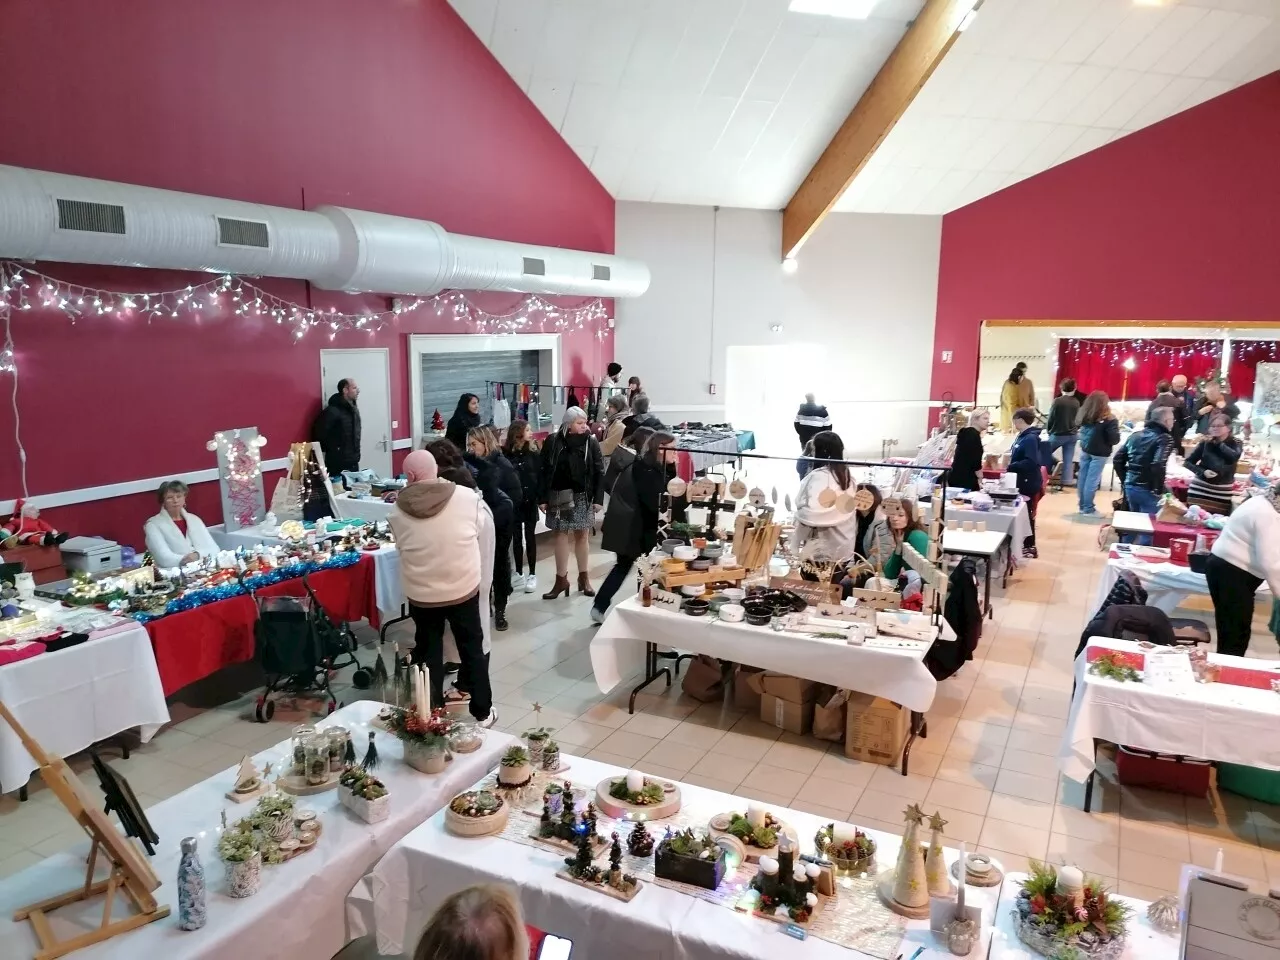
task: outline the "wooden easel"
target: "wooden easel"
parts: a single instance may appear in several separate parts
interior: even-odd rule
[[[33,960],[51,960],[168,916],[171,908],[158,904],[151,893],[162,885],[148,862],[97,808],[76,775],[61,758],[49,756],[18,722],[4,704],[0,701],[0,715],[13,730],[39,767],[40,776],[77,823],[85,830],[92,842],[83,886],[63,894],[19,909],[14,915],[14,921],[29,920],[41,947]],[[47,913],[62,907],[106,894],[101,923],[98,928],[62,941],[54,935]],[[116,893],[121,892],[137,913],[117,921],[111,919]],[[100,855],[106,859],[111,871],[106,879],[94,881],[95,869]]]

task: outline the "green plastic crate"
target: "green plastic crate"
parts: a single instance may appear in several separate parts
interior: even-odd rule
[[[1226,763],[1218,763],[1217,780],[1219,788],[1256,800],[1272,804],[1280,804],[1280,772],[1259,769],[1249,766]]]

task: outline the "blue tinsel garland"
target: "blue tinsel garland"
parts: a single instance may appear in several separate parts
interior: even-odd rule
[[[190,610],[211,603],[241,595],[274,584],[297,578],[305,574],[349,566],[360,561],[361,555],[353,550],[337,554],[322,563],[309,560],[295,562],[280,566],[270,571],[218,586],[195,590],[169,601],[165,608],[164,614],[158,615],[139,612],[132,615],[134,619],[144,623],[164,615]]]

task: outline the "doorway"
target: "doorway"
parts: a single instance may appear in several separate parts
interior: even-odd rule
[[[339,379],[354,379],[360,391],[358,403],[361,416],[361,437],[360,468],[374,470],[379,477],[392,477],[392,426],[390,392],[389,351],[385,348],[356,348],[352,349],[325,349],[320,351],[321,367],[321,397],[324,404],[334,392]]]

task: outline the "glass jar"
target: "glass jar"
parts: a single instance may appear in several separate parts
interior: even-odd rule
[[[316,734],[316,727],[308,722],[294,726],[291,737],[291,764],[296,774],[305,776],[306,748],[307,744]]]
[[[340,726],[331,726],[324,731],[327,744],[329,771],[334,772],[341,772],[345,765],[346,748],[350,737],[349,731],[345,728]]]
[[[325,783],[329,778],[329,764],[328,741],[327,737],[322,735],[316,735],[305,744],[305,777],[308,785],[319,785]]]
[[[476,751],[483,744],[487,728],[481,727],[470,715],[455,721],[453,727],[447,738],[451,750],[456,753],[468,753]]]

